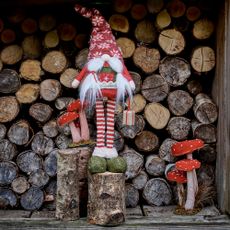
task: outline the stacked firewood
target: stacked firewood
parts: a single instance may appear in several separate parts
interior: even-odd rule
[[[167,181],[164,174],[167,165],[177,160],[171,154],[172,143],[186,139],[201,138],[206,146],[194,155],[202,162],[202,166],[198,171],[198,178],[202,193],[213,189],[216,153],[215,149],[216,135],[217,108],[211,97],[211,88],[214,75],[215,59],[214,47],[215,43],[214,31],[215,19],[210,4],[204,4],[205,1],[187,1],[177,0],[165,1],[161,0],[131,1],[115,0],[112,6],[100,5],[99,8],[109,22],[123,54],[124,59],[136,85],[135,93],[131,107],[136,113],[135,126],[123,126],[122,121],[122,108],[117,106],[115,139],[115,146],[121,155],[127,160],[128,168],[126,174],[126,207],[135,207],[139,204],[168,205],[176,202],[176,185]],[[0,41],[1,45],[0,64],[0,208],[14,207],[29,210],[44,208],[53,210],[55,206],[56,178],[56,157],[58,149],[67,149],[71,141],[69,126],[59,127],[56,122],[57,118],[78,95],[77,91],[71,88],[71,82],[85,64],[87,59],[89,38],[91,26],[90,22],[77,15],[71,7],[64,10],[58,7],[48,8],[46,13],[35,13],[34,9],[15,10],[0,18]],[[95,139],[95,123],[93,109],[87,111],[92,140]],[[84,190],[82,199],[87,200],[87,174],[81,180]],[[207,198],[200,194],[204,205],[214,200],[214,196]],[[88,155],[82,157],[82,162],[87,164]]]

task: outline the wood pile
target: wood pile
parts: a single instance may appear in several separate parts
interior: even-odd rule
[[[166,166],[176,160],[171,154],[172,143],[186,139],[201,138],[206,146],[194,155],[203,163],[198,173],[199,184],[210,181],[209,186],[213,186],[216,154],[215,147],[216,140],[217,108],[211,97],[211,89],[215,66],[215,18],[212,9],[206,5],[208,1],[156,0],[137,1],[133,0],[122,1],[116,0],[110,8],[99,6],[102,13],[109,22],[123,54],[125,62],[136,84],[134,99],[131,107],[136,113],[136,121],[134,126],[123,126],[122,121],[122,107],[118,108],[116,116],[115,146],[128,163],[128,169],[126,173],[126,207],[133,207],[145,203],[158,206],[176,203],[176,185],[167,181],[164,174]],[[66,149],[71,142],[70,130],[68,126],[58,127],[56,120],[70,102],[79,96],[77,91],[71,88],[71,82],[86,62],[91,25],[90,21],[76,14],[72,6],[65,6],[66,10],[56,7],[48,7],[45,13],[42,9],[23,9],[1,14],[0,25],[0,181],[0,208],[13,208],[31,210],[42,209],[55,210],[57,162],[57,149]],[[93,113],[90,109],[87,113],[92,139],[95,139],[95,122]],[[87,185],[82,196],[87,197]],[[87,180],[86,175],[83,181]]]

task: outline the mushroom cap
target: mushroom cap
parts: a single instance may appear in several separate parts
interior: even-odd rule
[[[174,181],[178,183],[186,183],[187,181],[186,173],[183,171],[179,170],[175,168],[176,169],[174,169],[171,171],[167,173],[166,178],[170,181]]]
[[[80,111],[81,107],[81,103],[80,99],[78,99],[70,103],[67,107],[67,111],[70,112],[76,111]]]
[[[58,125],[62,126],[71,122],[75,120],[79,117],[79,114],[75,112],[66,112],[66,113],[60,116],[57,120]]]
[[[200,139],[196,139],[192,140],[188,140],[180,142],[178,142],[172,145],[171,149],[172,151],[172,155],[175,156],[179,156],[192,153],[194,151],[203,147],[204,146],[204,142]]]
[[[201,164],[198,160],[194,159],[183,159],[185,160],[181,160],[175,163],[176,167],[176,169],[183,171],[193,171],[191,170],[196,169],[200,168]]]

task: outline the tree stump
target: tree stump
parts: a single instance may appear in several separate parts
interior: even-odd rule
[[[133,100],[130,105],[130,109],[136,113],[139,113],[143,111],[146,105],[146,101],[144,97],[140,94],[135,94],[133,98]],[[128,100],[126,103],[128,104]]]
[[[24,54],[25,58],[28,58],[33,59],[37,58],[41,55],[42,45],[40,39],[34,35],[25,37],[22,43],[22,47]]]
[[[127,33],[129,30],[129,24],[128,19],[124,16],[119,14],[115,14],[110,17],[108,22],[109,22],[111,29],[124,33]]]
[[[144,21],[139,22],[136,27],[135,32],[134,31],[136,39],[140,42],[148,44],[153,43],[156,38],[156,33],[154,25],[151,21],[147,20],[142,20]]]
[[[192,32],[194,37],[197,39],[201,40],[209,38],[213,33],[214,31],[214,26],[213,22],[208,19],[202,18],[204,19],[201,19],[195,22],[193,27],[193,31]]]
[[[105,226],[115,226],[121,224],[125,221],[125,179],[124,174],[119,173],[115,173],[105,172],[106,173],[101,173],[89,175],[89,180],[88,184],[89,188],[88,213],[88,222],[91,224],[95,224]]]
[[[4,139],[0,140],[0,161],[9,161],[11,160],[17,155],[18,151],[16,145],[12,143],[7,139]]]
[[[165,166],[165,161],[160,158],[159,156],[155,155],[149,155],[146,159],[145,168],[148,174],[155,177],[164,175],[166,164]]]
[[[44,125],[42,129],[44,134],[48,137],[52,138],[57,136],[59,132],[58,131],[58,126],[56,120],[51,120],[49,121]]]
[[[127,208],[130,207],[130,208],[134,208],[138,205],[139,199],[139,194],[138,189],[135,188],[134,185],[130,184],[125,184],[125,203]]]
[[[57,160],[57,186],[56,209],[56,218],[64,220],[74,220],[79,219],[79,186],[78,169],[79,151],[75,148],[71,149],[59,150]]]
[[[30,104],[36,101],[38,98],[40,90],[40,86],[37,84],[33,84],[29,83],[27,84],[23,84],[20,88],[15,94],[18,101],[23,104]]]
[[[20,176],[16,178],[12,181],[11,186],[13,191],[18,194],[22,194],[26,192],[26,190],[28,190],[30,186],[29,182],[27,181],[26,177],[22,176]]]
[[[57,159],[58,149],[53,149],[48,155],[45,159],[44,164],[44,169],[47,175],[51,177],[52,177],[56,176],[57,172]]]
[[[49,105],[42,103],[36,103],[34,104],[30,107],[29,112],[30,116],[34,118],[36,120],[43,123],[47,122],[50,118],[52,114],[53,110]]]
[[[32,81],[40,81],[40,77],[42,74],[41,66],[41,62],[37,60],[29,60],[29,59],[22,62],[19,70],[20,72],[20,77],[21,77],[27,80]]]
[[[136,177],[132,179],[132,183],[135,188],[139,190],[142,190],[145,186],[148,180],[149,180],[148,176],[146,172],[142,170]]]
[[[133,54],[135,50],[135,45],[134,41],[133,41],[130,39],[125,37],[121,37],[116,40],[117,45],[121,48],[123,58],[130,58]]]
[[[175,157],[172,156],[172,152],[171,149],[173,144],[177,143],[178,142],[170,138],[166,138],[162,143],[159,149],[159,157],[163,160],[171,163],[174,162],[175,162]]]
[[[0,185],[7,185],[11,184],[13,180],[17,177],[18,171],[18,169],[15,163],[10,161],[3,161],[1,162],[0,163]]]
[[[14,192],[11,190],[7,188],[4,188],[0,187],[0,208],[3,209],[7,209],[5,208],[10,207],[12,208],[17,206],[17,198]]]
[[[21,47],[17,45],[10,45],[6,47],[1,51],[1,52],[0,56],[1,60],[4,64],[11,65],[13,65],[17,63],[22,59],[23,51]]]

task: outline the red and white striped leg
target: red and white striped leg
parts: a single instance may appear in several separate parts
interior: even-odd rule
[[[96,103],[96,117],[97,133],[97,147],[105,147],[105,118],[104,109],[104,105],[102,100],[97,100]]]

